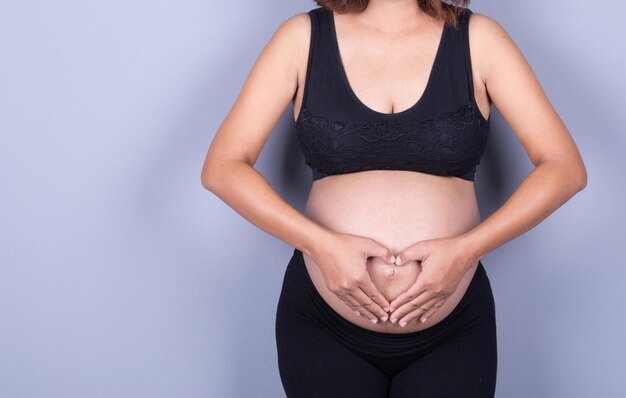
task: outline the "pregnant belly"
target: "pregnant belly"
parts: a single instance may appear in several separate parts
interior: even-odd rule
[[[318,223],[334,231],[356,234],[374,239],[388,247],[394,253],[420,240],[457,235],[470,229],[480,221],[472,182],[452,177],[441,177],[406,171],[377,170],[329,177],[314,182],[306,204],[305,214]],[[416,318],[403,327],[396,323],[379,320],[377,324],[372,323],[367,317],[358,315],[332,292],[327,288],[320,268],[311,257],[303,253],[304,262],[310,277],[316,289],[333,310],[345,319],[366,329],[390,333],[407,333],[427,328],[441,321],[457,306],[468,287],[477,265],[473,265],[462,278],[455,291],[436,312],[423,324]],[[390,302],[416,282],[422,267],[415,259],[400,266],[387,265],[381,258],[371,257],[365,265],[372,281],[382,295]]]
[[[366,267],[372,281],[382,295],[390,302],[411,286],[416,280],[421,270],[421,265],[416,261],[411,261],[401,266],[388,265],[378,258],[371,258],[366,262]]]

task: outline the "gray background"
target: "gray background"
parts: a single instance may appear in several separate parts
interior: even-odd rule
[[[235,99],[257,55],[280,23],[290,16],[318,6],[311,1],[89,1],[22,1],[0,1],[0,397],[283,397],[277,367],[274,335],[275,306],[292,247],[255,227],[201,186],[199,174],[210,140]],[[472,2],[470,8],[499,20],[523,51],[578,144],[588,167],[589,186],[538,226],[484,258],[496,298],[499,346],[498,397],[617,397],[626,394],[623,359],[626,355],[624,232],[626,121],[626,54],[616,46],[626,38],[623,1],[608,1],[597,7],[586,1],[492,1]],[[493,107],[493,128],[488,150],[479,168],[476,182],[483,218],[492,212],[509,196],[533,166],[497,110]],[[256,165],[285,199],[301,210],[311,179],[289,128],[293,112],[289,106]]]

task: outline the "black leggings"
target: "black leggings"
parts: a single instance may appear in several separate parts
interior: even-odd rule
[[[402,398],[406,397],[425,398],[493,398],[495,393],[497,363],[495,306],[489,279],[481,262],[466,292],[459,303],[447,317],[426,329],[407,333],[386,333],[369,330],[346,320],[324,301],[309,276],[300,250],[295,248],[285,273],[277,309],[275,329],[280,377],[288,398],[318,397],[323,398]]]

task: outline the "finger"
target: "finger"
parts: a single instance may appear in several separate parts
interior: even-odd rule
[[[364,299],[354,294],[357,291],[353,291],[350,296],[355,303],[359,303],[355,307],[356,311],[367,318],[374,323],[378,323],[379,319],[377,315],[371,311],[371,307],[372,301],[366,298]]]
[[[430,316],[431,316],[435,313],[436,313],[446,300],[447,299],[442,299],[436,303],[427,311],[423,314],[421,315],[420,319],[422,323],[425,323]]]
[[[417,318],[421,316],[432,309],[437,302],[441,301],[441,298],[435,297],[422,304],[414,310],[410,312],[403,317],[399,319],[399,323],[401,327],[403,327],[410,322]]]
[[[368,308],[377,314],[381,319],[388,316],[387,312],[389,311],[390,305],[388,301],[379,291],[376,287],[367,273],[365,275],[365,280],[359,286],[360,288],[367,297],[374,301],[375,305],[371,306],[374,308]]]
[[[390,312],[393,313],[399,309],[402,306],[427,291],[426,281],[418,276],[416,282],[412,285],[405,291],[392,300],[390,304]]]
[[[355,298],[376,317],[376,321],[380,320],[385,321],[388,319],[388,315],[386,311],[376,303],[372,297],[375,297],[375,295],[369,296],[360,288],[356,288],[352,293]]]
[[[389,248],[385,246],[374,240],[371,240],[371,245],[367,247],[365,252],[368,257],[379,257],[388,264],[394,264],[396,260],[395,256],[393,256]]]
[[[402,265],[409,261],[413,260],[422,261],[426,258],[426,246],[425,242],[418,242],[410,246],[397,253],[395,257],[395,265]]]
[[[402,318],[406,315],[412,312],[421,307],[430,300],[434,298],[432,292],[428,291],[423,291],[422,293],[417,295],[413,298],[408,300],[394,311],[392,312],[391,317],[391,322],[394,323]]]
[[[363,306],[349,291],[345,294],[339,295],[338,296],[347,306],[351,308],[356,315],[359,316],[363,315],[370,319],[377,318],[376,315],[371,312],[367,307],[368,306],[363,307]]]

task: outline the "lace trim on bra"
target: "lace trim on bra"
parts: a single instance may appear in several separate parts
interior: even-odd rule
[[[324,176],[369,170],[409,170],[473,180],[474,170],[479,163],[488,139],[490,121],[484,119],[474,104],[460,106],[456,111],[442,113],[435,119],[431,118],[419,121],[387,120],[383,119],[367,122],[354,122],[342,120],[334,120],[313,114],[304,106],[294,126],[299,144],[305,158],[305,162],[314,172],[313,180]]]

